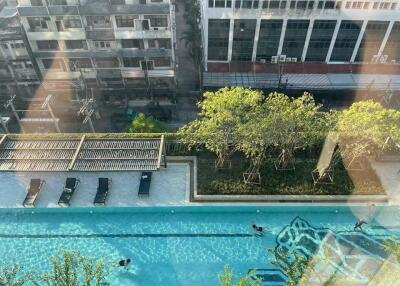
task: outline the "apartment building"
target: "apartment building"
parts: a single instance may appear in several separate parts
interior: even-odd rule
[[[84,89],[99,93],[105,96],[123,93],[130,99],[147,98],[152,95],[166,95],[172,92],[175,86],[174,57],[174,8],[168,0],[19,0],[17,9],[31,49],[43,79],[43,85],[45,89],[54,93],[58,92]]]
[[[320,74],[349,69],[348,65],[397,65],[400,61],[400,5],[398,1],[378,0],[365,1],[299,0],[266,0],[262,1],[254,0],[201,0],[204,48],[204,58],[207,72],[230,72],[235,69],[235,63],[240,63],[240,71],[260,71],[265,73],[274,69],[273,64],[285,63],[286,68],[296,72],[294,67],[301,67],[302,71],[312,68],[312,73],[318,73],[318,67],[321,71]]]
[[[39,77],[37,73],[38,71],[35,67],[32,58],[32,54],[29,48],[29,44],[25,36],[24,30],[21,28],[16,8],[8,6],[4,0],[0,7],[0,91],[0,95],[6,98],[13,94],[30,94],[36,90],[40,84]]]

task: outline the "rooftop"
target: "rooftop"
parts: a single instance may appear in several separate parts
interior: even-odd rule
[[[20,135],[3,135],[0,140],[0,171],[18,171],[29,172],[48,171],[52,172],[59,171],[157,171],[165,160],[164,136],[162,135],[152,138],[135,138],[129,134],[89,135],[83,135],[54,135],[50,136]]]

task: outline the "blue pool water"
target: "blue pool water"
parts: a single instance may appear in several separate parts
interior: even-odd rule
[[[202,207],[204,208],[156,209],[127,209],[33,210],[9,210],[0,212],[0,265],[17,263],[26,269],[40,274],[50,270],[49,258],[61,249],[78,250],[84,255],[106,259],[112,261],[130,257],[133,261],[130,271],[114,268],[109,278],[111,285],[194,285],[218,285],[217,274],[222,271],[225,264],[229,264],[238,275],[244,275],[251,269],[258,269],[256,273],[267,280],[273,267],[269,262],[271,257],[266,250],[278,246],[292,248],[311,254],[316,253],[322,244],[332,246],[344,262],[332,261],[347,275],[351,275],[361,281],[366,280],[365,266],[385,259],[386,255],[381,246],[383,239],[400,234],[400,212],[397,208],[379,207],[373,209],[360,207],[349,208],[337,207],[276,207],[260,208],[254,207],[240,208]],[[251,227],[253,223],[266,227],[268,231],[264,237],[253,237]],[[368,224],[362,232],[353,232],[354,223],[360,218],[368,218]],[[345,260],[351,254],[352,260]]]

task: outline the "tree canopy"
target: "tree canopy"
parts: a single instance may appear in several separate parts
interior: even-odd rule
[[[217,155],[217,166],[223,167],[225,162],[238,147],[239,143],[238,130],[255,110],[261,104],[263,97],[260,92],[238,87],[236,88],[225,88],[221,89],[216,92],[205,92],[203,101],[198,104],[200,111],[198,119],[180,129],[178,133],[184,142],[191,148],[198,145],[204,144],[207,149],[213,152]]]
[[[159,133],[164,131],[164,129],[159,121],[155,119],[151,116],[146,116],[145,114],[141,113],[132,121],[132,122],[130,126],[127,127],[127,132],[130,133]]]
[[[386,109],[379,103],[370,100],[353,103],[351,107],[341,113],[338,118],[338,130],[339,140],[342,151],[342,156],[349,166],[356,159],[362,156],[375,154],[381,151],[385,148],[385,143],[388,138],[392,139],[396,142],[400,142],[400,112],[393,109]]]

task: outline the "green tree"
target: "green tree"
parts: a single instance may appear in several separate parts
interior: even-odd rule
[[[109,273],[105,267],[105,262],[103,259],[99,260],[92,258],[82,256],[79,252],[71,252],[65,251],[52,259],[52,272],[46,274],[41,277],[42,282],[49,286],[100,286],[104,285],[106,276]]]
[[[397,142],[400,140],[400,112],[393,109],[386,109],[379,103],[370,100],[353,103],[350,108],[344,111],[339,115],[337,128],[339,136],[339,142],[341,149],[343,158],[347,167],[350,167],[359,158],[366,155],[374,155],[384,150],[387,144],[385,144],[387,139],[390,138]]]
[[[274,93],[267,98],[265,105],[265,115],[262,121],[262,125],[266,133],[266,138],[268,145],[276,147],[281,150],[278,158],[277,169],[287,169],[294,166],[294,152],[298,149],[303,149],[320,141],[326,134],[329,122],[326,118],[327,114],[320,111],[321,105],[316,104],[311,94],[305,93],[300,98],[290,98],[284,94]]]
[[[224,268],[224,272],[218,274],[219,281],[221,286],[261,286],[261,282],[260,279],[253,279],[253,277],[255,273],[254,271],[249,272],[246,276],[242,278],[238,281],[234,283],[234,274],[232,269],[227,265]]]
[[[216,168],[222,168],[226,166],[226,162],[237,149],[239,145],[239,139],[237,132],[239,128],[261,103],[263,98],[260,92],[240,87],[236,88],[225,88],[221,89],[216,92],[205,92],[203,101],[198,104],[200,110],[199,119],[196,120],[180,129],[178,133],[183,142],[190,148],[196,146],[203,145],[209,150],[213,152],[217,155]]]
[[[395,237],[394,238],[385,240],[384,243],[384,249],[390,254],[394,256],[399,264],[400,264],[400,239],[399,239]]]
[[[286,276],[288,280],[287,282],[287,286],[298,286],[303,276],[307,271],[308,266],[310,261],[310,259],[302,255],[295,254],[295,252],[291,253],[286,250],[279,248],[272,249],[267,250],[275,257],[271,262],[274,266],[281,270]]]
[[[146,116],[142,113],[140,113],[132,122],[130,126],[127,127],[127,132],[130,133],[159,133],[164,131],[163,127],[159,121],[150,116]]]
[[[19,266],[15,265],[10,269],[8,269],[5,265],[2,269],[2,271],[0,274],[0,286],[20,286],[25,285],[29,282],[32,281],[32,275],[31,273],[25,274],[20,274],[21,269]]]
[[[259,183],[260,179],[260,169],[266,154],[267,148],[271,147],[276,148],[280,151],[276,165],[277,169],[286,169],[294,167],[294,152],[298,149],[305,148],[314,144],[322,139],[326,134],[331,122],[330,115],[320,111],[321,106],[316,104],[312,96],[307,93],[296,99],[277,93],[271,93],[261,106],[257,107],[255,111],[251,114],[245,115],[250,117],[241,125],[238,133],[240,138],[240,144],[239,148],[251,161],[251,165],[244,175],[246,183]]]

